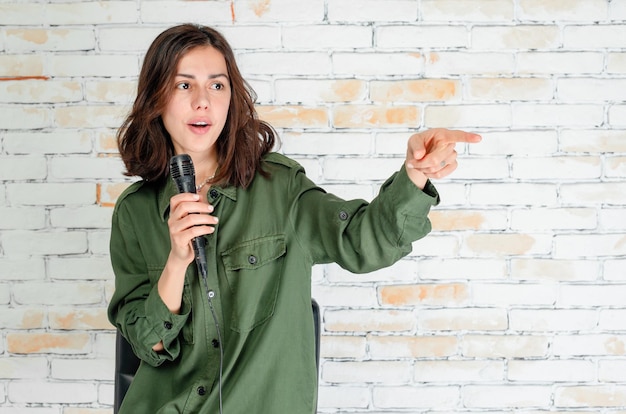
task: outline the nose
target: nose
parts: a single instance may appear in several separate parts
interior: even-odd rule
[[[209,92],[203,89],[201,89],[196,92],[196,93],[192,104],[195,110],[209,109],[210,104]]]

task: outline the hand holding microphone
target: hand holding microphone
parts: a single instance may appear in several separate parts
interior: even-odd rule
[[[209,215],[213,210],[212,206],[199,202],[199,197],[196,193],[194,166],[190,156],[186,154],[179,154],[170,159],[170,174],[177,187],[180,194],[172,197],[170,207],[170,217],[168,222],[172,244],[172,250],[178,252],[178,256],[191,260],[191,254],[189,247],[190,240],[194,257],[200,273],[205,277],[207,270],[207,261],[204,249],[206,242],[202,235],[213,233],[214,229],[213,225],[217,224],[217,218]]]

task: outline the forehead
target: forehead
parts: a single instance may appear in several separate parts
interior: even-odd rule
[[[227,65],[223,54],[213,46],[199,46],[190,49],[181,57],[177,65],[177,72],[183,72],[192,70],[195,71],[208,71],[212,73],[216,73],[216,71],[220,73],[227,74]]]

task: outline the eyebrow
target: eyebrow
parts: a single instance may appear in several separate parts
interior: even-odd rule
[[[207,77],[209,79],[215,79],[221,77],[225,77],[223,78],[229,79],[228,74],[218,73],[216,74],[212,74]],[[193,75],[183,73],[179,73],[175,75],[178,77],[181,77],[191,79],[195,79],[197,78]]]

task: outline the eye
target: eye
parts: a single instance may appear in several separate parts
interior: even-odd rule
[[[188,90],[190,88],[190,84],[187,82],[181,82],[177,84],[176,83],[176,88],[180,90]]]
[[[216,90],[220,90],[224,89],[224,84],[220,82],[216,82],[211,85],[211,89]]]

